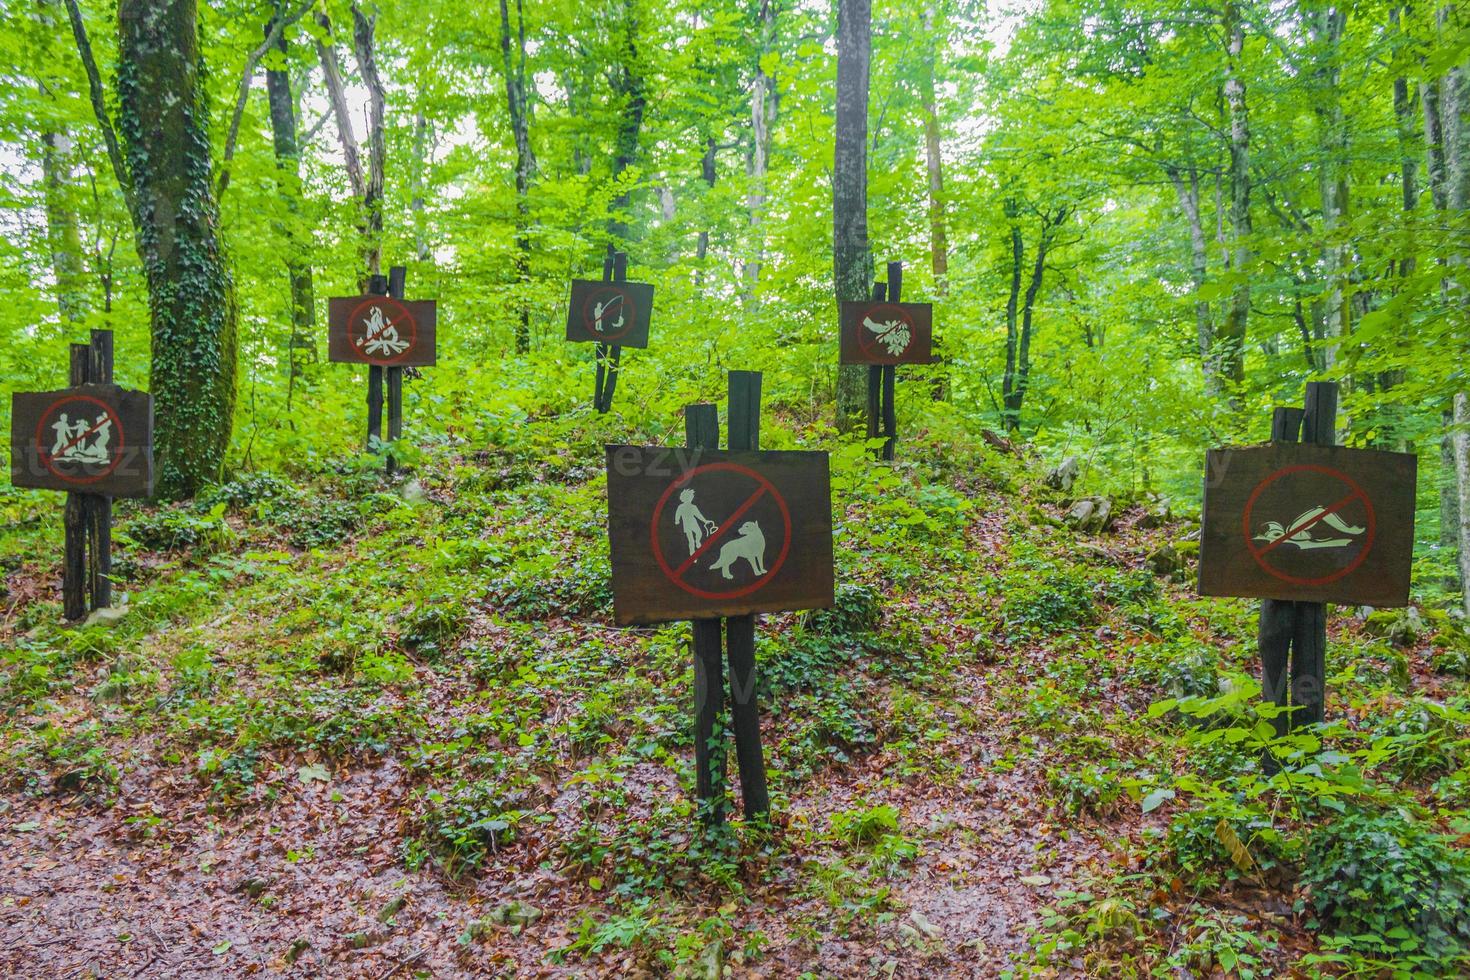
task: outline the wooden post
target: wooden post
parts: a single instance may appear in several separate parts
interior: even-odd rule
[[[882,421],[881,401],[882,379],[882,366],[874,364],[868,366],[867,401],[867,424],[866,435],[868,439],[879,438]],[[882,282],[874,282],[872,292],[873,302],[884,302],[887,297],[887,285]]]
[[[384,403],[384,368],[375,364],[369,366],[369,380],[367,397],[368,419],[368,433],[367,446],[369,450],[375,450],[375,444],[382,445],[382,418]],[[366,293],[370,295],[388,295],[388,280],[380,275],[372,275],[369,280]]]
[[[87,590],[90,597],[89,609],[109,608],[112,600],[111,557],[112,500],[109,496],[98,494],[83,494],[82,498],[87,544]],[[114,377],[114,347],[112,330],[92,330],[88,362],[88,382],[95,384],[112,384]]]
[[[1326,607],[1324,603],[1297,602],[1294,647],[1291,668],[1293,702],[1301,706],[1293,719],[1293,725],[1307,725],[1325,721]],[[1302,418],[1302,442],[1333,446],[1336,441],[1336,420],[1339,386],[1334,382],[1309,382],[1306,387],[1305,408]]]
[[[754,628],[755,616],[728,617],[726,626],[731,694],[731,715],[735,738],[744,812],[747,819],[768,814],[769,804],[760,733],[756,686]],[[729,395],[728,448],[732,451],[758,450],[759,436],[761,373],[733,370],[729,375],[728,389]]]
[[[594,397],[594,408],[600,413],[609,412],[616,385],[620,362],[621,346],[616,344],[611,345],[599,342],[596,349],[596,371]],[[626,282],[627,253],[616,251],[610,243],[604,262],[603,282]]]
[[[75,621],[83,618],[87,611],[86,585],[87,577],[86,547],[87,535],[87,509],[84,497],[89,495],[68,491],[64,507],[63,614],[67,620]],[[70,363],[69,384],[73,387],[87,384],[90,374],[91,349],[88,344],[75,344],[70,345]]]
[[[390,446],[386,462],[386,472],[391,476],[396,468],[396,461],[391,450],[391,444],[401,438],[402,422],[402,394],[403,368],[399,366],[390,366],[385,369],[386,379],[388,439]],[[388,295],[395,300],[403,301],[406,276],[406,266],[392,266],[390,270],[388,284]]]
[[[882,451],[882,459],[891,461],[895,458],[896,426],[895,388],[896,384],[896,364],[882,366],[882,400],[883,434],[885,440]],[[902,263],[898,261],[888,262],[888,301],[895,304],[901,302],[902,272]]]
[[[724,706],[724,683],[722,665],[722,621],[718,618],[692,621],[695,677],[695,734],[696,790],[701,822],[713,826],[723,825],[725,818],[725,783],[726,761],[723,731],[718,729],[718,721]],[[719,449],[719,423],[717,406],[703,403],[686,406],[686,445],[692,449]]]
[[[1290,706],[1289,677],[1290,652],[1296,620],[1296,603],[1288,600],[1262,599],[1260,611],[1258,633],[1258,646],[1262,660],[1262,684],[1264,697],[1283,709]],[[1273,442],[1296,442],[1301,425],[1302,409],[1279,407],[1274,410],[1270,437]],[[1272,720],[1277,738],[1286,735],[1290,726],[1290,716],[1284,712]],[[1268,751],[1265,763],[1267,771],[1274,772],[1277,764],[1273,756]]]

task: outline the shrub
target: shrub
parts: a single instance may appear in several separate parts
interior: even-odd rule
[[[159,551],[196,551],[213,552],[227,547],[233,534],[223,520],[224,504],[216,504],[204,514],[187,507],[172,507],[139,514],[127,522],[122,531],[126,538],[143,549]]]
[[[1308,841],[1302,880],[1310,889],[1311,903],[1324,927],[1337,935],[1343,945],[1366,952],[1420,951],[1436,958],[1453,957],[1470,951],[1470,856],[1454,846],[1451,840],[1396,810],[1376,814],[1354,808],[1313,831]]]

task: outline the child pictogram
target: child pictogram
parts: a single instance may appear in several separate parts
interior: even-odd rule
[[[57,421],[50,426],[56,436],[49,454],[54,461],[84,464],[96,464],[108,462],[111,456],[110,444],[111,440],[112,419],[104,411],[93,421],[83,418],[71,421],[68,413],[61,413]]]
[[[713,533],[717,527],[716,523],[706,518],[694,503],[695,490],[687,488],[680,492],[680,506],[675,510],[674,523],[684,531],[690,555],[694,555],[700,548],[706,535]]]

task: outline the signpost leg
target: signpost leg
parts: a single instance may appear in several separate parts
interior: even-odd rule
[[[402,394],[403,368],[398,366],[386,367],[386,382],[388,438],[390,445],[401,438],[402,422]],[[389,273],[388,294],[392,299],[403,301],[406,275],[406,266],[392,266]],[[396,461],[390,449],[385,466],[390,476],[396,469]]]
[[[732,703],[731,715],[735,738],[745,816],[749,819],[770,812],[764,765],[755,688],[756,684],[754,632],[755,616],[728,617],[726,630]],[[729,403],[728,446],[732,452],[758,449],[761,376],[760,372],[732,371],[729,375]]]
[[[1325,718],[1325,682],[1326,606],[1322,603],[1298,602],[1292,666],[1293,701],[1300,706],[1292,725],[1304,725],[1322,722]],[[1306,387],[1305,408],[1302,418],[1302,442],[1321,445],[1335,445],[1338,386],[1333,382],[1309,382]]]
[[[110,496],[86,493],[83,497],[83,509],[87,543],[87,575],[91,609],[111,607],[111,551],[112,501]],[[88,381],[97,384],[112,384],[114,376],[114,354],[113,335],[110,330],[92,330],[89,350]]]
[[[1264,697],[1283,709],[1290,707],[1289,674],[1290,654],[1296,622],[1296,603],[1284,600],[1262,599],[1258,635],[1258,646],[1262,660],[1262,682]],[[1271,436],[1272,442],[1297,442],[1303,411],[1293,408],[1278,407],[1273,414]],[[1276,736],[1284,736],[1289,730],[1290,717],[1284,712],[1272,720]],[[1268,753],[1265,762],[1266,770],[1275,772],[1276,760]]]
[[[722,826],[725,818],[725,782],[726,762],[723,731],[719,729],[718,722],[724,706],[724,684],[722,666],[722,623],[718,618],[692,621],[694,650],[696,795],[700,806],[700,820],[707,825]],[[717,406],[703,402],[686,407],[686,445],[693,449],[719,449],[719,427]]]
[[[367,398],[368,418],[367,437],[367,448],[373,452],[382,441],[382,419],[384,404],[384,369],[378,365],[370,365]],[[380,275],[371,275],[366,291],[370,295],[387,295],[389,291],[387,278]]]
[[[616,385],[620,363],[621,345],[598,343],[595,354],[596,368],[594,395],[594,409],[600,413],[609,412]],[[603,282],[626,282],[627,253],[616,251],[610,243],[604,261]]]
[[[91,495],[68,491],[64,505],[63,614],[67,620],[80,620],[85,616],[87,609],[86,591],[87,577],[87,513],[86,498]],[[70,347],[70,366],[69,383],[73,387],[85,384],[89,381],[92,353],[90,345],[73,343]]]
[[[882,458],[890,462],[895,458],[896,424],[895,390],[896,380],[896,365],[884,365],[882,369],[882,433],[885,439],[882,451]],[[887,290],[889,303],[901,303],[902,287],[902,263],[898,261],[888,262],[887,272],[888,278]]]
[[[868,439],[876,439],[881,435],[882,415],[882,403],[881,399],[883,371],[880,365],[873,364],[868,366],[867,395],[867,428],[866,435]],[[884,302],[887,297],[887,287],[885,283],[874,282],[872,292],[873,302]]]

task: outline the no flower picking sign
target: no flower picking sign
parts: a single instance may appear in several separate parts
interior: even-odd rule
[[[1407,605],[1414,535],[1415,455],[1328,446],[1279,442],[1251,448],[1214,450],[1208,453],[1201,540],[1200,593],[1206,595],[1251,597],[1387,607]]]
[[[833,603],[834,585],[829,463],[826,452],[742,452],[608,445],[607,449],[609,521],[615,614],[621,624],[709,618],[827,607]]]

